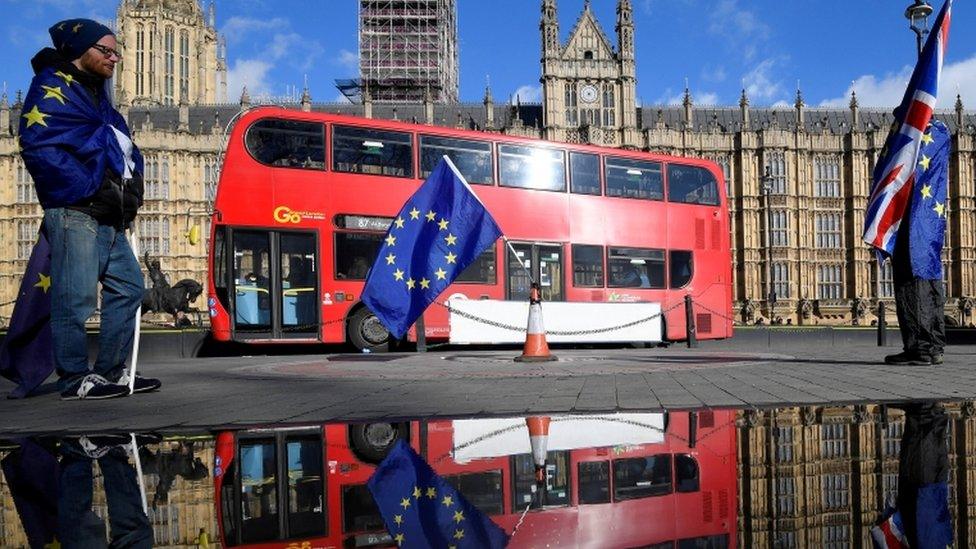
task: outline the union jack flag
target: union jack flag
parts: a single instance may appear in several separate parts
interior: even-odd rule
[[[918,60],[902,102],[895,112],[895,121],[875,166],[872,189],[868,202],[863,235],[863,240],[875,248],[881,255],[890,256],[894,249],[898,230],[906,211],[915,181],[916,167],[924,133],[930,121],[937,100],[939,79],[948,42],[952,0],[947,0],[940,12]]]

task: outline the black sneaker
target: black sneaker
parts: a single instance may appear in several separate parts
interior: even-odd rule
[[[99,375],[95,374],[89,374],[73,387],[66,390],[61,393],[61,400],[92,400],[122,397],[128,394],[128,389],[107,381],[106,379]]]
[[[162,385],[159,379],[144,377],[136,374],[133,386],[133,393],[143,393],[158,390]],[[126,370],[115,383],[120,386],[125,387],[128,391],[129,383],[129,374]]]
[[[932,360],[927,356],[914,352],[903,351],[903,352],[896,354],[885,356],[885,363],[895,365],[929,365],[933,364]]]
[[[944,357],[942,353],[935,353],[930,356],[930,363],[933,365],[939,365],[944,363]]]

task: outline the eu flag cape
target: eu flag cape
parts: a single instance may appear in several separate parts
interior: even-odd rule
[[[46,67],[36,74],[25,97],[19,128],[21,155],[34,183],[39,201],[45,209],[70,205],[94,194],[102,183],[106,169],[111,169],[120,176],[124,177],[134,171],[143,173],[143,158],[131,141],[128,127],[122,116],[114,109],[104,89],[98,90],[99,102],[95,103],[79,81],[75,80],[72,75],[53,67]]]
[[[400,440],[378,467],[367,483],[393,541],[401,548],[498,548],[506,546],[509,538],[502,529],[472,505],[453,487],[434,472],[430,466],[404,441]]]
[[[947,205],[948,165],[951,148],[951,141],[948,129],[943,123],[933,119],[921,139],[922,143],[915,172],[915,182],[908,214],[909,248],[913,274],[920,279],[939,280],[943,279],[942,255],[947,219]]]
[[[50,245],[42,228],[30,258],[19,291],[7,334],[0,349],[0,375],[16,383],[17,387],[9,394],[7,398],[23,398],[40,385],[54,370],[54,361],[50,323],[51,303],[50,289],[51,285],[50,271],[51,259]]]
[[[365,283],[362,300],[395,338],[400,339],[434,299],[484,251],[503,234],[494,220],[446,155],[418,190],[405,204],[389,228]]]

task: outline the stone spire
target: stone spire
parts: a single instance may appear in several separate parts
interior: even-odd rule
[[[308,82],[307,75],[305,75],[304,85],[303,90],[300,101],[301,105],[301,110],[304,112],[311,112],[311,99],[310,92],[308,86]]]
[[[682,104],[684,108],[684,118],[686,128],[691,129],[693,128],[693,105],[694,105],[691,92],[686,82]]]
[[[2,96],[0,96],[0,135],[5,136],[11,135],[10,120],[10,111],[6,86],[6,82],[4,81],[3,86]]]
[[[372,118],[373,114],[373,103],[371,94],[368,85],[364,84],[362,91],[363,113],[364,118]]]
[[[849,107],[851,112],[852,120],[852,127],[854,130],[858,130],[860,126],[859,113],[859,103],[856,95],[856,91],[852,89],[850,102],[849,103]]]
[[[242,91],[239,102],[242,110],[246,110],[246,109],[250,108],[251,102],[250,96],[249,96],[246,85],[242,86]]]
[[[799,85],[799,80],[797,83],[796,96],[794,105],[795,109],[795,117],[796,129],[802,131],[804,128],[804,113],[805,103],[803,99],[802,92]]]
[[[483,100],[485,111],[486,129],[494,129],[494,103],[492,93],[491,94],[490,82],[486,82],[485,92]]]
[[[559,26],[557,16],[557,11],[556,0],[543,0],[541,10],[541,14],[540,29],[543,59],[552,59],[557,57],[560,49],[559,34]]]
[[[956,121],[957,131],[961,131],[963,127],[964,123],[964,107],[963,103],[961,99],[961,94],[957,94],[957,99],[956,97],[955,107]]]
[[[426,86],[425,92],[423,100],[425,115],[425,123],[433,125],[434,123],[434,102],[433,95],[429,86]]]
[[[745,88],[743,88],[740,96],[739,103],[740,111],[742,118],[742,127],[743,131],[748,131],[750,124],[750,119],[749,100]]]
[[[635,56],[634,53],[634,35],[633,12],[632,6],[630,0],[619,0],[617,7],[617,17],[616,30],[618,37],[618,44],[620,55],[622,60],[633,60]]]

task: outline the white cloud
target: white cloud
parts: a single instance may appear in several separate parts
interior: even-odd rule
[[[522,103],[541,103],[542,99],[542,90],[541,85],[531,86],[533,85],[523,85],[516,89],[511,99],[513,105],[518,101]]]
[[[233,17],[223,26],[222,31],[232,42],[262,44],[261,51],[254,53],[252,57],[235,59],[228,73],[228,94],[231,99],[241,93],[242,86],[246,85],[251,96],[270,95],[272,91],[269,72],[277,65],[284,63],[300,71],[309,72],[314,66],[316,60],[324,53],[324,49],[319,41],[307,39],[292,30],[290,22],[283,18],[275,18],[267,20],[242,17]]]
[[[269,20],[234,16],[228,20],[221,29],[220,33],[227,38],[228,42],[232,44],[241,42],[249,38],[247,35],[255,32],[263,32],[287,29],[290,23],[284,18],[273,18]]]
[[[767,41],[771,29],[753,12],[740,5],[738,0],[721,0],[715,8],[710,11],[709,20],[709,32],[728,40],[733,48],[740,52],[744,60],[749,61],[756,57],[758,46]]]
[[[268,72],[273,67],[271,63],[257,59],[236,59],[233,66],[228,70],[227,81],[228,99],[234,101],[239,98],[244,86],[246,85],[250,96],[268,94],[271,90],[271,84],[268,80]]]
[[[727,76],[724,66],[720,66],[714,67],[710,65],[705,65],[701,71],[701,77],[703,81],[719,83],[725,81]]]
[[[750,100],[770,101],[775,99],[781,95],[783,88],[781,82],[775,79],[772,73],[774,68],[778,61],[776,58],[769,58],[764,60],[743,76],[742,81],[747,94]]]
[[[684,90],[679,93],[675,93],[672,88],[667,88],[663,94],[655,101],[655,104],[662,105],[678,105],[683,104],[684,98]],[[719,97],[717,93],[711,92],[692,91],[692,101],[694,105],[715,105],[719,104]]]
[[[334,63],[350,69],[358,70],[359,64],[359,54],[345,49],[340,49],[337,57],[333,59]]]
[[[859,105],[863,107],[892,108],[901,102],[912,73],[913,67],[905,66],[901,70],[879,77],[871,74],[859,76],[845,91],[842,96],[822,101],[820,106],[840,107],[848,105],[852,90],[856,90]],[[971,103],[976,103],[976,54],[967,59],[943,65],[937,108],[950,108],[954,106],[956,95],[961,95],[965,104],[968,97]]]

